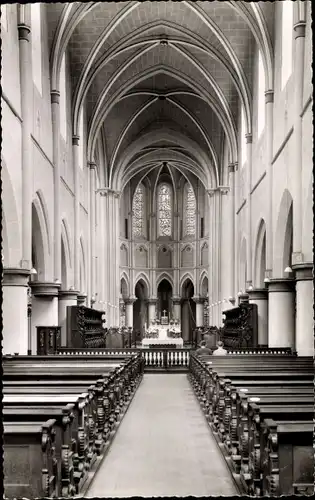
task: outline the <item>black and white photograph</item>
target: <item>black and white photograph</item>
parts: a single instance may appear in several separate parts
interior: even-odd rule
[[[1,121],[2,407],[3,500],[54,498],[254,497],[314,496],[314,242],[313,85],[312,0],[238,1],[234,0],[120,1],[1,3]]]

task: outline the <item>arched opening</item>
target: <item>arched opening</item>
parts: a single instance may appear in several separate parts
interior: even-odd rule
[[[260,223],[258,232],[257,237],[255,252],[254,268],[255,272],[254,273],[254,284],[255,288],[264,288],[264,283],[266,267],[266,229],[265,222],[262,220]]]
[[[181,324],[183,341],[191,343],[193,342],[193,330],[196,325],[196,303],[191,299],[194,295],[194,286],[191,280],[189,278],[185,280],[182,286],[182,290],[181,297],[182,295],[181,316]]]
[[[141,341],[144,335],[145,330],[145,326],[147,323],[147,309],[148,289],[146,284],[141,278],[137,283],[135,287],[135,294],[136,300],[133,305],[133,326],[137,342]]]
[[[160,320],[162,317],[166,317],[171,320],[172,312],[172,287],[168,280],[164,279],[159,283],[157,290],[157,315]]]
[[[291,205],[288,214],[288,215],[285,228],[284,238],[283,255],[283,273],[287,266],[291,268],[292,262],[293,240],[293,214],[292,203]]]
[[[283,194],[279,209],[277,222],[275,235],[274,252],[274,277],[281,278],[287,277],[284,271],[288,266],[291,267],[291,263],[293,243],[293,203],[291,195],[288,190],[285,190]]]
[[[61,289],[63,290],[67,290],[68,288],[67,270],[66,257],[65,245],[64,244],[63,237],[61,240]]]
[[[36,269],[37,273],[32,280],[45,281],[45,264],[44,247],[42,234],[38,214],[34,204],[32,204],[32,266]]]
[[[204,305],[203,313],[204,317],[203,318],[203,322],[204,326],[208,326],[209,324],[209,312],[208,289],[208,277],[204,275],[200,288],[201,296],[205,298]]]

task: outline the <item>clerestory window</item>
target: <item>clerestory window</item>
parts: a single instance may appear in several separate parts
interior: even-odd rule
[[[133,209],[132,207],[133,212],[132,229],[134,237],[139,237],[144,236],[144,188],[143,184],[139,184],[135,192],[133,199]]]
[[[185,234],[188,236],[194,236],[196,231],[196,200],[194,192],[192,187],[188,182],[185,186]]]
[[[161,183],[158,188],[158,236],[171,236],[172,230],[172,193],[170,185],[165,183]]]

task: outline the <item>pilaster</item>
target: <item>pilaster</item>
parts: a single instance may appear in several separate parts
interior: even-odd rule
[[[283,347],[291,347],[293,350],[295,346],[295,329],[294,318],[295,304],[294,279],[280,279],[272,278],[268,284],[268,298],[269,302],[268,319],[268,347]]]
[[[272,163],[273,157],[273,113],[274,93],[272,89],[265,92],[265,125],[266,147],[266,173],[267,195],[266,204],[267,202],[267,209],[266,240],[266,269],[267,273],[271,274],[273,266],[273,193],[273,167]]]
[[[72,139],[73,161],[74,179],[74,287],[78,290],[80,290],[80,194],[79,171],[79,140],[80,140],[79,136],[73,136]]]
[[[293,266],[296,279],[296,305],[295,328],[296,350],[299,356],[313,356],[314,352],[314,307],[313,300],[314,296],[313,267],[313,263],[304,263]]]
[[[61,282],[61,227],[60,204],[60,130],[60,94],[58,90],[51,90],[52,127],[53,158],[54,172],[53,171],[54,193],[54,278]]]

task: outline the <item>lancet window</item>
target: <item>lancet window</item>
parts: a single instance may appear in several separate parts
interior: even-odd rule
[[[172,230],[172,196],[171,187],[167,184],[163,183],[159,185],[158,192],[158,232],[159,236],[171,236]]]
[[[139,184],[135,192],[133,199],[133,236],[138,237],[144,236],[144,188],[143,184]]]
[[[195,235],[196,223],[196,200],[195,195],[193,189],[188,182],[185,187],[185,234],[191,236]]]

